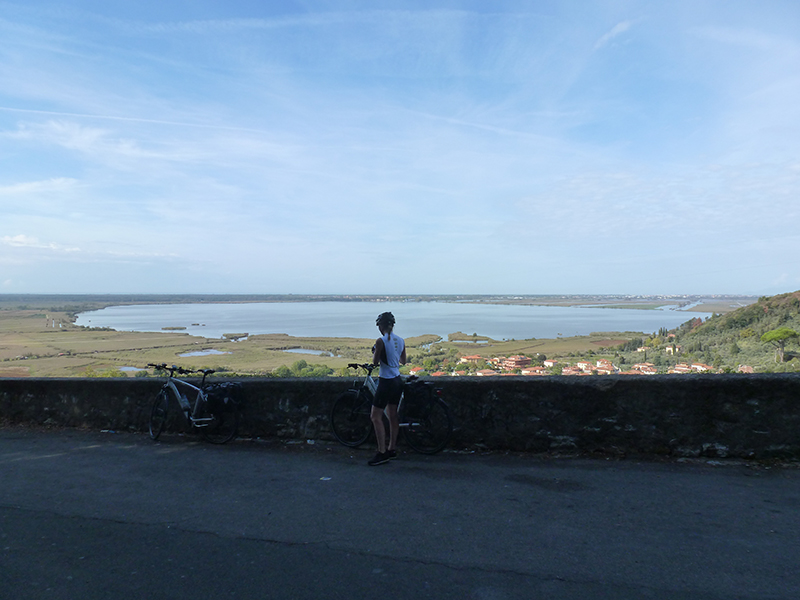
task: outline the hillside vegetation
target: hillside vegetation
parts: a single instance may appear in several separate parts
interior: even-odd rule
[[[800,291],[771,297],[762,297],[757,302],[726,314],[716,315],[704,321],[697,318],[688,321],[672,332],[662,332],[645,340],[646,345],[653,349],[652,357],[660,356],[660,362],[672,364],[695,361],[707,364],[718,370],[735,371],[741,366],[750,366],[757,372],[789,372],[800,371],[800,355],[797,337],[787,338],[784,360],[779,363],[775,345],[761,339],[765,334],[783,328],[800,333]],[[669,347],[675,348],[673,354],[667,355]]]

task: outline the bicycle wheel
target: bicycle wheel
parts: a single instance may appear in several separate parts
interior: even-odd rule
[[[206,416],[211,417],[211,421],[201,427],[202,436],[211,443],[218,444],[223,444],[228,442],[234,438],[238,432],[239,416],[239,409],[231,408],[233,409],[219,410]]]
[[[434,399],[418,414],[404,421],[409,424],[402,427],[406,442],[414,451],[425,454],[434,454],[442,450],[449,441],[453,428],[452,418],[447,404],[440,399]]]
[[[368,438],[372,430],[370,415],[371,409],[371,401],[365,393],[359,393],[354,390],[350,390],[338,396],[332,407],[330,420],[333,433],[336,439],[345,446],[356,447],[364,443]]]
[[[167,420],[169,400],[169,395],[165,389],[160,390],[153,403],[150,415],[149,426],[150,439],[157,440],[161,433]]]

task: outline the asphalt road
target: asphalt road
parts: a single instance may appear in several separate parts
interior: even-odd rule
[[[800,599],[800,470],[729,463],[681,463],[452,454],[429,457],[406,453],[388,465],[366,467],[371,452],[321,444],[290,446],[248,441],[216,447],[179,435],[154,443],[142,434],[0,429],[0,598],[4,600],[143,598],[354,599],[378,597],[495,600],[518,599]]]

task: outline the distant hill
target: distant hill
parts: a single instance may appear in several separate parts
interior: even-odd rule
[[[777,371],[800,371],[800,346],[798,337],[787,343],[785,361],[779,365],[775,360],[775,347],[760,340],[763,334],[780,327],[787,327],[800,333],[800,291],[769,297],[762,297],[755,303],[722,315],[715,315],[703,322],[700,318],[688,321],[673,332],[676,337],[665,340],[680,347],[679,359],[683,361],[694,360],[720,368],[736,370],[740,364],[754,367],[757,372]]]

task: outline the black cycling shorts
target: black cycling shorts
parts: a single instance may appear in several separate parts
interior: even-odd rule
[[[399,403],[403,388],[403,381],[401,376],[391,379],[379,378],[377,390],[372,405],[381,409],[385,409],[388,404],[398,405]]]

